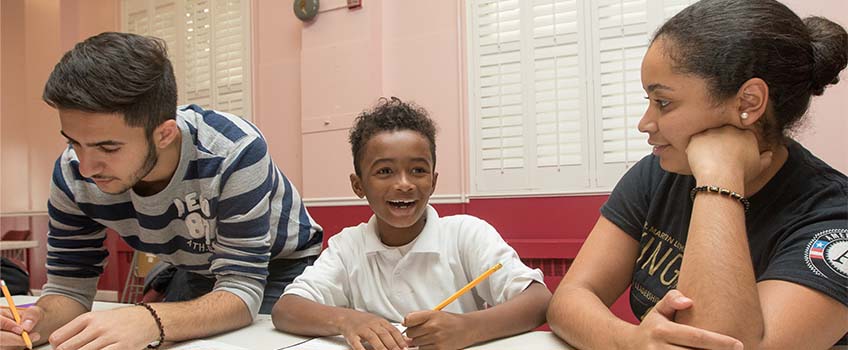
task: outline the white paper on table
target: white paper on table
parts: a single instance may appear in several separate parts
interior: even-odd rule
[[[289,347],[282,347],[286,350],[347,350],[352,349],[348,346],[347,342],[343,336],[339,335],[333,336],[315,338],[303,343]],[[401,333],[407,328],[399,324],[393,324]],[[370,346],[366,345],[366,349],[372,349]],[[409,348],[413,350],[417,348]]]
[[[300,344],[289,347],[284,347],[285,350],[345,350],[350,349],[344,337],[340,336],[329,336],[327,337],[315,338]]]
[[[208,340],[194,340],[172,345],[174,346],[167,347],[167,350],[249,350],[249,349],[221,342]]]

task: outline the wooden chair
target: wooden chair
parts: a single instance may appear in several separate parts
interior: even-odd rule
[[[159,260],[155,255],[148,253],[134,251],[132,260],[121,298],[121,303],[137,303],[142,296],[143,292],[145,278],[152,268],[156,265]]]

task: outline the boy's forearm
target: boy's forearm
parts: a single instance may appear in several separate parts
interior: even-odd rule
[[[328,306],[312,301],[296,295],[289,294],[283,296],[274,306],[272,319],[276,328],[285,332],[296,334],[314,336],[328,336],[341,334],[341,325],[344,321],[345,317],[348,313],[357,311],[344,308]]]
[[[539,283],[533,282],[521,294],[502,304],[484,310],[468,313],[463,315],[468,321],[470,327],[469,332],[473,344],[526,332],[545,323],[545,314],[550,300],[551,294],[545,286]]]
[[[626,336],[635,330],[635,326],[615,316],[597,295],[586,289],[561,285],[558,289],[550,305],[547,313],[549,325],[554,333],[576,348],[584,349],[623,349],[627,348]]]

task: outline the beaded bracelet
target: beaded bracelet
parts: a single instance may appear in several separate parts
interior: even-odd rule
[[[699,192],[710,192],[719,194],[724,195],[737,200],[742,204],[746,213],[747,213],[750,207],[750,202],[743,196],[735,192],[721,187],[704,185],[693,188],[690,193],[690,198],[694,201],[695,196]]]
[[[162,324],[161,320],[154,308],[146,303],[140,302],[135,305],[142,306],[148,310],[153,317],[159,330],[159,339],[152,343],[147,345],[147,349],[158,349],[164,342],[165,337],[164,328]]]

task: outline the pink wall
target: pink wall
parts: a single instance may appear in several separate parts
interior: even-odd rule
[[[462,194],[464,154],[460,151],[464,137],[459,48],[457,42],[457,3],[445,1],[423,2],[367,1],[362,8],[352,11],[345,9],[320,13],[314,21],[304,26],[302,36],[301,74],[303,147],[303,184],[301,191],[308,199],[353,199],[347,175],[353,171],[347,132],[357,114],[373,105],[379,96],[397,96],[405,100],[414,101],[427,108],[440,127],[437,155],[441,175],[436,194]]]
[[[805,126],[798,135],[797,139],[815,154],[844,174],[848,174],[848,130],[848,88],[848,73],[842,71],[840,83],[827,89],[824,95],[814,98],[811,109],[808,113]],[[783,2],[798,13],[802,18],[813,15],[823,16],[840,24],[844,27],[848,27],[848,7],[843,0],[813,1],[799,0],[783,0]]]
[[[25,5],[24,0],[10,0],[0,2],[0,49],[2,55],[0,62],[0,212],[21,212],[29,210],[28,186],[23,184],[28,184],[28,170],[29,166],[27,136],[22,130],[27,130],[27,119],[22,117],[26,115],[26,107],[23,103],[27,81],[24,68],[25,56],[24,52],[25,34],[24,17]]]
[[[267,140],[272,158],[296,188],[300,189],[302,184],[301,106],[301,22],[291,14],[291,3],[280,1],[255,1],[252,7],[252,28],[253,41],[252,45],[253,85],[253,105],[254,121],[261,129]]]
[[[356,114],[383,94],[384,61],[382,40],[384,32],[382,14],[385,1],[375,0],[367,3],[363,8],[351,11],[345,9],[321,13],[311,22],[304,25],[302,33],[301,69],[303,165],[303,185],[300,189],[305,198],[338,197],[352,197],[347,176],[351,171],[351,157],[346,142],[347,130]]]
[[[23,49],[25,57],[24,69],[26,76],[26,84],[24,88],[24,103],[26,110],[26,128],[21,132],[27,136],[29,164],[28,172],[29,186],[29,207],[31,211],[46,212],[46,200],[49,194],[49,183],[54,162],[64,146],[63,138],[59,134],[59,123],[56,112],[40,99],[46,81],[53,67],[63,53],[60,41],[62,17],[60,11],[61,3],[49,0],[38,0],[34,1],[26,1],[25,14],[25,45]]]
[[[64,140],[59,133],[59,124],[56,112],[41,100],[42,89],[50,73],[62,54],[82,39],[104,31],[117,29],[119,22],[119,0],[2,0],[2,74],[0,78],[2,105],[0,109],[0,126],[2,134],[0,161],[1,167],[0,210],[3,214],[16,213],[28,213],[30,217],[4,217],[0,222],[2,233],[11,229],[31,229],[33,237],[42,245],[37,249],[32,249],[30,259],[31,285],[38,289],[47,280],[45,271],[47,219],[45,215],[51,175],[54,161],[65,146]]]
[[[118,26],[118,0],[65,0],[61,1],[47,0],[3,0],[2,5],[3,51],[2,72],[2,107],[0,111],[2,134],[0,161],[2,168],[0,213],[45,212],[53,163],[65,145],[64,140],[59,134],[59,124],[56,112],[41,100],[41,94],[48,76],[61,55],[81,39],[108,30],[115,30]]]
[[[466,115],[462,102],[464,98],[462,86],[465,80],[462,66],[458,30],[461,1],[386,1],[384,6],[383,95],[394,96],[414,101],[427,109],[440,128],[437,137],[437,170],[440,174],[436,194],[460,194],[464,192],[463,180],[466,176],[466,157],[462,147],[467,137],[465,126]]]
[[[332,203],[333,199],[353,198],[346,175],[351,172],[351,158],[346,140],[347,129],[356,113],[369,106],[379,96],[396,96],[417,102],[428,109],[440,127],[438,142],[439,185],[436,193],[454,200],[469,193],[465,182],[468,175],[466,116],[465,73],[463,63],[465,27],[457,23],[464,10],[464,2],[368,1],[357,11],[340,10],[320,13],[314,22],[303,27],[302,49],[303,177],[302,194],[313,204]],[[813,152],[844,173],[848,173],[848,156],[843,154],[848,147],[848,120],[843,112],[848,109],[848,82],[829,88],[824,96],[815,99],[806,126],[798,136]],[[825,14],[844,25],[848,22],[848,13],[839,1],[808,2],[800,0],[786,0],[787,4],[802,15]]]

